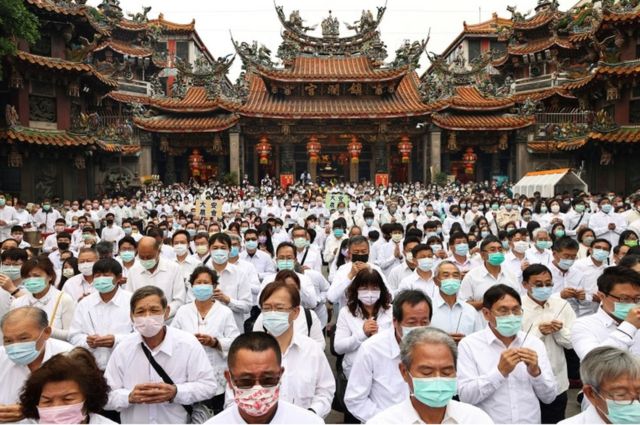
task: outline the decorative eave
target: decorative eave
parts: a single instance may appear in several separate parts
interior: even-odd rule
[[[544,153],[565,152],[578,150],[584,146],[587,142],[587,137],[582,137],[571,140],[563,141],[557,141],[553,140],[547,141],[532,141],[527,143],[527,149],[532,153]]]
[[[142,58],[152,56],[153,52],[148,48],[136,46],[129,43],[122,42],[112,39],[102,43],[94,49],[94,52],[98,52],[108,48],[115,52],[119,53],[119,54]]]
[[[548,11],[543,11],[524,21],[518,20],[512,22],[512,26],[514,30],[528,31],[540,28],[547,25],[553,21],[561,15],[561,13],[555,10],[546,10]]]
[[[640,20],[640,9],[624,12],[614,12],[606,9],[603,13],[602,20],[603,23],[627,23],[631,24],[636,23]]]
[[[197,113],[212,112],[218,110],[235,111],[240,106],[220,98],[210,98],[206,88],[198,86],[193,86],[188,88],[183,98],[171,98],[167,97],[151,98],[149,102],[150,106],[163,111],[181,113]]]
[[[500,67],[506,64],[510,56],[520,56],[537,53],[549,49],[553,47],[557,47],[570,50],[575,48],[574,44],[570,41],[568,37],[561,37],[556,36],[544,39],[540,39],[516,46],[508,46],[507,51],[503,56],[493,61],[492,65],[495,67]]]
[[[104,141],[98,141],[97,144],[103,151],[111,153],[120,153],[124,155],[135,155],[141,151],[141,145],[128,145],[112,143],[102,142]]]
[[[497,13],[494,12],[491,19],[477,24],[467,24],[467,21],[463,22],[463,34],[468,35],[497,35],[498,28],[503,27],[511,27],[513,23],[511,19],[499,17]]]
[[[195,32],[195,18],[189,24],[181,24],[172,22],[164,19],[164,14],[160,13],[157,19],[150,19],[145,22],[138,22],[122,18],[116,25],[117,28],[127,31],[144,31],[153,26],[159,26],[164,32],[171,33],[178,33],[187,34]]]
[[[601,132],[593,131],[589,133],[589,140],[612,143],[636,143],[640,142],[640,126],[622,126],[610,132]]]
[[[238,116],[234,114],[227,115],[205,116],[179,116],[179,117],[164,115],[152,117],[134,117],[133,121],[136,126],[146,131],[158,133],[214,133],[223,131],[236,125],[239,120]]]
[[[27,4],[45,12],[56,15],[61,15],[62,19],[69,20],[67,19],[74,18],[79,19],[86,22],[98,33],[105,35],[109,33],[108,29],[98,24],[89,11],[89,7],[85,5],[81,5],[68,2],[61,2],[50,0],[24,0]]]
[[[510,98],[489,98],[480,93],[476,87],[472,86],[464,86],[460,87],[456,87],[454,96],[448,98],[449,108],[464,111],[476,111],[480,110],[485,111],[492,111],[503,110],[514,106],[515,102]]]
[[[144,95],[138,95],[117,91],[111,91],[105,95],[105,98],[109,98],[115,101],[122,103],[131,104],[135,103],[143,105],[149,105],[151,101],[151,97]]]
[[[0,139],[7,139],[9,143],[24,143],[44,146],[67,147],[85,147],[94,145],[97,141],[94,137],[76,134],[67,131],[53,130],[42,130],[19,126],[15,126],[4,130],[0,130]]]
[[[504,114],[500,115],[462,115],[444,114],[436,113],[432,115],[432,122],[439,127],[447,130],[458,131],[505,131],[521,129],[535,124],[535,116],[524,116]]]
[[[598,75],[609,76],[616,76],[620,77],[633,76],[640,74],[640,60],[635,60],[631,61],[628,61],[616,63],[611,63],[599,62],[598,67],[596,71]]]
[[[48,57],[37,55],[22,51],[18,51],[14,57],[19,61],[31,65],[55,71],[70,72],[78,73],[87,76],[94,77],[102,84],[106,86],[110,89],[118,86],[118,83],[114,80],[105,76],[99,72],[91,65],[79,62],[74,62],[61,59]]]
[[[511,97],[516,103],[523,103],[528,100],[539,101],[547,99],[552,97],[557,96],[569,99],[577,99],[570,91],[570,87],[572,83],[567,83],[565,85],[543,90],[533,91],[521,93],[516,94]]]

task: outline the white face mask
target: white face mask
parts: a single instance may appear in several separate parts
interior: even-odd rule
[[[134,328],[143,336],[149,338],[154,336],[158,334],[162,329],[164,325],[164,315],[163,314],[159,315],[146,316],[138,317],[134,317]]]
[[[188,246],[185,244],[175,244],[173,247],[174,250],[176,254],[180,256],[185,255],[188,251]]]
[[[95,263],[93,262],[85,262],[87,263],[82,263],[78,264],[78,268],[80,272],[81,272],[83,276],[91,276],[93,273],[93,267]]]

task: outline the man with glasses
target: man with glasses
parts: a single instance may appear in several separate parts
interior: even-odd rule
[[[484,295],[482,313],[489,326],[462,339],[459,345],[459,354],[457,366],[458,380],[458,394],[461,401],[479,407],[487,413],[495,423],[541,423],[541,412],[539,402],[550,403],[556,398],[556,381],[543,343],[529,330],[522,329],[523,312],[520,295],[510,286],[499,284],[488,289]]]
[[[234,404],[205,423],[210,424],[247,424],[257,423],[284,424],[323,424],[322,419],[312,412],[280,399],[280,379],[284,373],[284,369],[281,365],[282,356],[280,347],[275,338],[265,332],[250,332],[236,338],[231,345],[228,354],[228,368],[225,372],[225,378],[233,392]]]
[[[504,249],[500,240],[496,237],[492,235],[483,239],[480,248],[480,252],[483,263],[482,265],[473,269],[467,273],[462,281],[458,298],[469,303],[479,311],[483,306],[483,297],[486,291],[491,287],[495,285],[502,284],[509,286],[518,292],[521,292],[521,286],[512,274],[501,266],[505,259]]]
[[[638,389],[640,388],[640,362],[636,356],[618,348],[605,346],[594,349],[585,356],[580,367],[580,372],[583,383],[583,393],[590,403],[584,412],[558,423],[561,424],[573,424],[640,423],[640,406]]]
[[[636,355],[640,355],[640,335],[638,331],[640,324],[640,274],[630,269],[618,266],[614,266],[605,269],[597,281],[599,297],[602,301],[596,313],[579,318],[574,325],[571,334],[572,343],[575,351],[580,359],[584,359],[587,354],[596,347],[610,346],[629,351]]]

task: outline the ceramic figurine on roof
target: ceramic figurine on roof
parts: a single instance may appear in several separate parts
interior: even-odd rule
[[[293,10],[291,13],[287,22],[291,27],[303,32],[311,31],[315,29],[316,25],[309,27],[304,25],[304,21],[300,15],[299,10]],[[277,13],[282,13],[282,6],[276,6]]]
[[[339,37],[339,23],[338,19],[332,16],[332,12],[333,11],[329,10],[329,16],[323,20],[321,24],[322,32],[323,37]]]
[[[123,18],[123,13],[120,4],[120,0],[103,0],[97,7],[102,13],[109,21],[118,21]]]
[[[143,5],[143,10],[144,11],[133,14],[134,13],[128,13],[127,16],[129,16],[133,22],[140,23],[144,23],[148,22],[148,16],[147,16],[151,9],[151,6],[145,7]]]
[[[396,67],[409,66],[413,68],[419,68],[419,61],[420,57],[424,52],[429,41],[430,37],[430,30],[426,39],[421,41],[414,41],[412,44],[409,40],[405,40],[402,46],[396,50],[396,57],[390,66]]]

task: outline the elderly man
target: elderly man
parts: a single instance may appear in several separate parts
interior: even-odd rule
[[[366,422],[380,412],[398,403],[405,401],[409,395],[409,387],[403,378],[398,367],[400,363],[400,343],[403,337],[414,329],[429,326],[432,314],[431,300],[421,291],[415,290],[407,290],[399,293],[394,300],[393,307],[393,327],[378,333],[363,342],[359,350],[350,373],[344,399],[345,404],[350,413],[359,420]]]
[[[581,362],[580,375],[583,382],[583,392],[590,404],[583,412],[558,423],[561,424],[605,424],[640,423],[640,405],[638,401],[640,384],[640,362],[637,356],[613,347],[604,346],[595,349],[588,353]]]
[[[553,258],[551,250],[553,243],[548,230],[542,227],[539,227],[532,232],[533,246],[526,251],[525,255],[526,261],[530,264],[541,264],[548,266],[552,262]]]
[[[401,361],[399,368],[403,379],[410,388],[410,397],[402,402],[379,413],[366,423],[371,424],[403,424],[426,423],[431,424],[450,423],[465,424],[463,423],[489,424],[493,423],[490,417],[482,410],[472,405],[452,400],[457,391],[456,365],[457,355],[457,347],[455,341],[443,331],[435,328],[421,328],[411,332],[402,340],[400,353]]]
[[[73,300],[77,302],[96,291],[92,285],[93,281],[93,266],[98,261],[99,257],[97,250],[94,248],[81,248],[78,257],[78,268],[81,273],[68,279],[63,286],[62,290],[71,296]]]
[[[130,302],[130,313],[136,331],[123,339],[113,351],[105,371],[105,376],[111,389],[107,409],[119,411],[123,423],[188,423],[189,416],[186,406],[212,398],[215,394],[217,386],[215,376],[203,347],[193,335],[175,328],[164,326],[169,316],[167,300],[161,289],[155,286],[146,286],[137,290],[132,296]]]
[[[161,242],[158,242],[155,238],[147,236],[142,238],[138,245],[138,256],[139,260],[130,268],[128,276],[126,286],[127,291],[133,292],[145,286],[151,285],[160,288],[169,300],[169,317],[173,317],[180,306],[184,304],[186,299],[186,291],[180,268],[178,264],[160,255],[161,249]]]
[[[210,424],[256,424],[260,423],[279,424],[320,424],[325,422],[312,412],[280,399],[280,392],[281,380],[285,370],[281,365],[282,356],[280,347],[275,338],[265,332],[250,332],[236,338],[231,345],[228,354],[228,368],[225,372],[225,378],[233,392],[234,404],[205,423]],[[261,403],[256,403],[255,396],[257,392],[262,392]]]
[[[0,324],[3,334],[3,347],[0,347],[0,387],[0,422],[16,422],[23,418],[19,403],[19,397],[24,383],[32,372],[40,367],[43,363],[54,355],[72,350],[73,346],[63,341],[51,338],[51,329],[46,313],[41,309],[34,307],[21,307],[11,311],[4,316]]]

